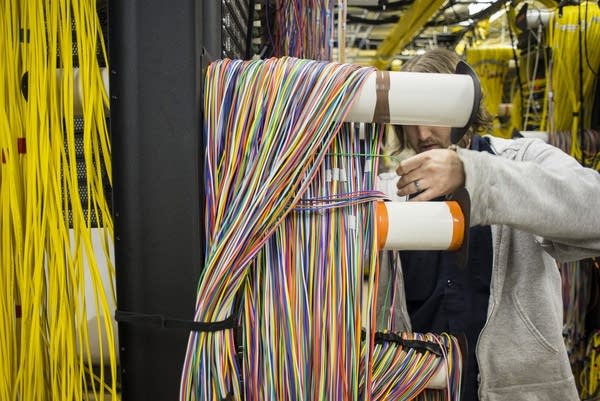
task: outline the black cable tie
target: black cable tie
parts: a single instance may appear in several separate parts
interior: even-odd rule
[[[442,356],[443,354],[442,350],[439,344],[433,343],[428,341],[404,339],[398,334],[391,332],[375,332],[374,337],[374,343],[376,344],[395,343],[405,347],[423,351],[428,351],[438,356]],[[366,340],[366,333],[363,329],[361,332],[361,340]]]
[[[442,351],[439,345],[431,342],[416,340],[409,340],[403,339],[403,345],[409,348],[419,349],[423,350],[428,351],[436,355],[441,356],[443,355]]]
[[[21,79],[21,91],[23,96],[26,101],[28,100],[28,72],[26,71],[23,75]]]
[[[199,322],[187,320],[169,318],[159,314],[148,314],[124,311],[117,310],[115,313],[115,320],[118,322],[123,322],[135,324],[145,324],[168,329],[186,329],[190,331],[207,332],[215,332],[236,328],[237,317],[235,313],[223,321],[211,322]]]

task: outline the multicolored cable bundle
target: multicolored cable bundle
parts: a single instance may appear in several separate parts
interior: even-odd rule
[[[459,350],[454,339],[446,335],[403,333],[402,338],[440,346],[438,353],[424,352],[398,342],[399,336],[391,333],[371,333],[377,311],[373,309],[378,280],[378,252],[375,239],[372,201],[382,199],[382,194],[372,190],[378,163],[377,152],[381,145],[383,125],[369,125],[365,130],[365,139],[360,139],[362,127],[346,124],[341,129],[330,147],[318,173],[293,212],[283,222],[258,255],[252,268],[252,277],[245,289],[245,320],[251,323],[243,341],[245,399],[340,400],[408,400],[419,394],[426,400],[457,400],[461,361],[453,358]],[[435,373],[448,365],[451,369],[451,384],[443,395],[438,391],[424,391]],[[369,274],[368,289],[363,289],[362,283],[364,274]],[[361,330],[364,324],[369,330]],[[368,306],[361,310],[362,303]]]
[[[581,152],[582,158],[581,162],[584,166],[592,168],[600,171],[600,132],[595,130],[586,129],[580,137],[583,145]],[[573,136],[571,131],[557,131],[549,133],[548,143],[549,143],[559,148],[569,154],[571,153]]]
[[[331,60],[333,44],[334,20],[334,8],[335,0],[275,0],[275,18],[273,40],[273,54],[277,56],[286,56],[326,61]]]
[[[206,195],[206,232],[207,238],[206,259],[199,286],[195,320],[210,322],[225,320],[233,313],[234,300],[247,278],[253,259],[278,226],[298,202],[319,169],[328,147],[341,125],[357,90],[371,70],[354,66],[287,58],[248,62],[225,60],[214,63],[208,68],[205,91]],[[181,389],[181,399],[221,400],[231,392],[235,399],[241,399],[240,367],[237,361],[232,330],[214,333],[194,333],[190,338]]]
[[[586,314],[591,296],[591,291],[592,275],[591,266],[586,266],[583,261],[577,261],[573,262],[567,262],[559,264],[562,281],[562,291],[564,318],[563,329],[563,337],[575,378],[579,376],[582,370],[586,351]]]
[[[445,334],[395,333],[376,333],[373,355],[372,392],[372,400],[396,401],[416,399],[422,401],[460,401],[460,387],[462,371],[462,357],[457,338]],[[443,389],[431,389],[427,388],[434,378],[442,370],[446,381]]]
[[[95,1],[36,0],[10,0],[1,2],[0,11],[0,177],[0,356],[0,400],[72,400],[117,398],[116,343],[108,300],[115,295],[102,283],[101,276],[114,277],[108,244],[112,242],[112,218],[104,190],[111,177],[110,148],[106,122],[107,97],[101,76],[97,50],[101,49],[100,59],[107,59]],[[78,155],[75,143],[74,100],[76,89],[82,92],[84,124],[82,154]],[[96,371],[90,349],[93,345],[88,324],[86,298],[98,316],[91,321],[99,335],[98,345],[102,362]],[[98,224],[105,250],[96,254],[92,242],[92,226]],[[76,57],[81,88],[75,88],[74,47],[78,50]],[[93,294],[86,294],[85,277],[91,279]],[[86,200],[79,197],[82,186],[87,192]],[[85,166],[85,173],[81,174],[80,156]]]
[[[373,385],[379,374],[394,375],[395,370],[374,372],[373,367],[387,365],[391,352],[382,352],[375,358],[374,328],[377,287],[378,258],[373,217],[373,200],[383,198],[382,194],[373,190],[383,129],[379,124],[363,127],[341,123],[365,77],[374,71],[367,68],[284,57],[280,59],[241,61],[224,60],[211,64],[207,73],[205,98],[206,174],[206,261],[199,285],[195,320],[203,322],[223,321],[242,310],[237,319],[239,329],[194,333],[190,336],[181,385],[180,400],[263,399],[325,400],[330,399],[352,400],[377,398]],[[398,350],[394,364],[405,363],[414,376],[408,382],[398,378],[389,389],[400,399],[408,399],[413,393],[412,380],[427,384],[434,366],[430,357]],[[437,364],[459,365],[447,356],[435,358]],[[363,293],[362,286],[365,271],[369,276],[369,289]],[[368,317],[362,316],[361,307],[366,298]],[[360,339],[365,325],[365,340]]]
[[[359,400],[359,361],[370,360],[369,351],[361,358],[361,315],[362,295],[363,274],[367,271],[374,276],[377,253],[373,220],[373,200],[384,198],[383,194],[372,190],[377,168],[377,158],[353,156],[375,154],[382,138],[381,125],[371,125],[364,140],[360,140],[353,127],[345,124],[335,139],[312,182],[293,212],[288,216],[258,255],[245,294],[245,319],[249,324],[244,343],[245,356],[246,400],[276,399],[281,400]]]

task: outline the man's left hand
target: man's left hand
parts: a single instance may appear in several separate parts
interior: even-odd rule
[[[463,164],[455,151],[447,149],[433,149],[419,154],[402,161],[395,172],[401,177],[397,183],[398,195],[403,196],[418,193],[411,201],[427,201],[441,196],[450,194],[465,184],[465,176]]]

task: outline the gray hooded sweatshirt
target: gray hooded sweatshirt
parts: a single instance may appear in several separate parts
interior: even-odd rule
[[[493,252],[493,268],[487,319],[476,346],[476,354],[480,372],[479,395],[480,401],[579,401],[578,395],[563,339],[563,308],[560,273],[556,261],[573,261],[600,254],[600,174],[594,170],[582,167],[578,162],[557,148],[537,139],[508,140],[489,136],[495,155],[461,148],[457,152],[464,165],[466,180],[465,185],[471,197],[471,225],[490,225],[492,230]],[[401,274],[395,274],[394,287],[399,299],[392,308],[393,331],[412,331],[404,297],[404,285]],[[394,173],[383,173],[379,181],[380,189],[394,198],[396,177]],[[391,280],[391,263],[384,252],[381,267],[380,284]],[[381,330],[389,327],[384,318],[377,326]]]
[[[554,259],[561,261],[577,260],[600,254],[600,174],[594,170],[581,167],[577,161],[558,149],[537,139],[508,140],[490,137],[492,147],[496,155],[458,148],[458,154],[463,163],[466,177],[465,185],[471,197],[471,225],[492,225],[493,265],[487,321],[479,337],[476,353],[480,371],[479,396],[481,401],[575,401],[579,400],[562,335],[563,311],[560,274]]]

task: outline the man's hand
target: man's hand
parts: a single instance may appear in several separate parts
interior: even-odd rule
[[[402,161],[395,172],[401,177],[397,183],[398,195],[403,196],[419,192],[421,193],[410,200],[415,201],[427,201],[441,196],[450,194],[465,184],[465,176],[463,164],[455,151],[447,149],[433,149],[419,154]]]

